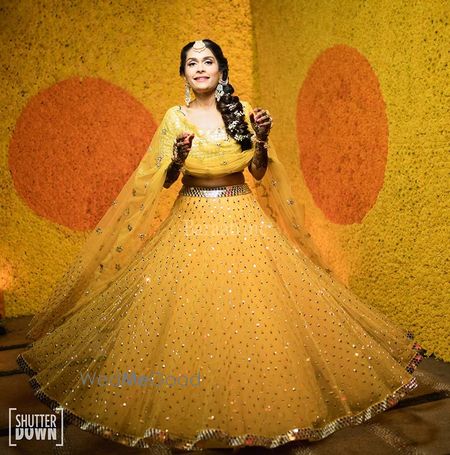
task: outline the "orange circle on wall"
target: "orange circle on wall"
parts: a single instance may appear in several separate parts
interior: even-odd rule
[[[145,107],[123,89],[99,78],[83,78],[76,77],[60,82],[34,96],[25,107],[16,124],[9,147],[9,165],[16,190],[35,213],[52,221],[76,230],[90,230],[96,225],[138,164],[146,151],[156,128],[154,121]]]
[[[368,60],[355,49],[346,45],[337,45],[324,51],[312,64],[299,93],[297,107],[297,134],[301,167],[308,187],[315,202],[328,219],[338,224],[348,224],[361,222],[364,217],[373,206],[383,184],[388,148],[388,125],[385,105],[377,77]]]

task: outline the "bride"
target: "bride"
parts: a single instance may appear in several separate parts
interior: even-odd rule
[[[292,196],[288,178],[269,137],[272,121],[269,112],[238,99],[228,79],[228,64],[218,44],[206,39],[188,43],[181,51],[180,74],[186,80],[186,104],[169,107],[145,155],[59,282],[41,313],[33,318],[28,335],[33,342],[16,360],[27,374],[38,398],[52,408],[62,407],[66,420],[86,430],[125,445],[145,448],[160,445],[187,450],[209,447],[278,446],[294,440],[318,440],[343,427],[361,423],[392,406],[417,384],[412,374],[424,351],[401,329],[360,300],[333,275],[305,228],[302,203]],[[182,175],[182,185],[169,214],[157,228],[152,228],[160,193],[173,184]],[[254,190],[246,183],[243,172],[247,167],[253,178]]]

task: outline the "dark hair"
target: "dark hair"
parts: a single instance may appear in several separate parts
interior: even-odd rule
[[[234,90],[232,85],[229,83],[223,86],[224,94],[216,103],[218,109],[222,116],[227,133],[240,144],[243,151],[252,148],[251,133],[248,125],[245,119],[243,106],[238,96],[233,96]],[[210,49],[218,61],[219,69],[222,73],[222,79],[227,80],[229,71],[228,66],[228,62],[223,53],[219,45],[208,39],[202,39],[208,49]],[[182,48],[180,56],[180,66],[179,70],[180,76],[184,76],[187,52],[192,48],[195,43],[193,40]]]

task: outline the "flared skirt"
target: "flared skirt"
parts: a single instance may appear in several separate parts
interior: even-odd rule
[[[296,439],[319,440],[344,426],[360,423],[391,406],[416,385],[412,372],[421,357],[417,344],[378,311],[364,303],[346,287],[314,264],[286,238],[275,222],[262,209],[253,193],[244,185],[244,190],[220,195],[183,189],[177,197],[169,215],[131,263],[104,291],[88,302],[54,331],[37,341],[18,358],[18,363],[31,377],[30,381],[38,398],[53,408],[62,407],[67,419],[84,429],[129,446],[148,447],[157,444],[188,450],[206,447],[235,447],[247,445],[274,447]]]

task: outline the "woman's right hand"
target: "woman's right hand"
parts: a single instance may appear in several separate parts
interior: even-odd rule
[[[175,141],[173,149],[173,158],[172,156],[173,161],[177,163],[182,165],[186,159],[190,151],[192,146],[192,142],[195,135],[192,133],[183,132],[178,135]]]

